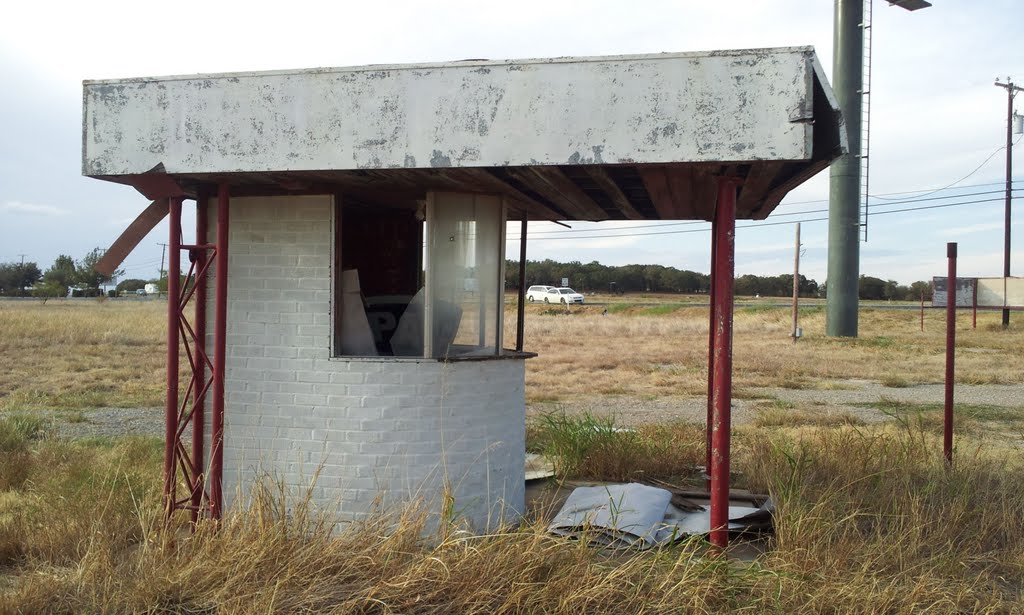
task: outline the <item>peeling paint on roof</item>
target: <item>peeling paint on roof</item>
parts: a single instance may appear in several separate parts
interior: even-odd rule
[[[139,174],[162,163],[168,173],[200,173],[650,163],[811,159],[813,84],[819,79],[813,48],[800,47],[741,51],[508,61],[485,61],[129,79],[84,82],[83,174],[111,176]]]

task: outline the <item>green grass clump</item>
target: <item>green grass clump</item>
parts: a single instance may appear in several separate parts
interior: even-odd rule
[[[789,309],[768,303],[763,303],[761,304],[745,305],[738,307],[736,311],[739,313],[748,314],[760,314],[783,310],[784,309]]]
[[[38,438],[42,435],[45,422],[42,418],[36,415],[24,413],[14,413],[0,417],[0,453],[24,450],[30,441]]]
[[[607,305],[606,309],[609,314],[615,314],[625,312],[629,310],[633,306],[628,303],[613,303],[608,305]]]
[[[614,419],[586,414],[575,416],[559,413],[550,413],[541,416],[528,431],[528,448],[553,460],[556,474],[563,478],[587,480],[629,481],[645,478],[678,479],[690,476],[696,466],[703,464],[704,448],[704,430],[698,426],[679,422],[662,425],[645,425],[632,428],[617,427]]]
[[[42,436],[45,422],[40,416],[24,413],[14,413],[0,417],[0,491],[8,491],[22,487],[29,478],[31,462],[30,444]],[[0,560],[2,560],[2,547],[0,547]]]
[[[638,315],[647,316],[663,316],[671,314],[690,306],[680,303],[667,303],[662,305],[644,307],[637,312]]]

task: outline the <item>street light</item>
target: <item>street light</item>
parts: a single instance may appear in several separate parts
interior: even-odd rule
[[[1005,89],[1007,93],[1006,154],[1004,225],[1004,269],[1003,274],[1004,278],[1010,277],[1011,223],[1012,177],[1012,136],[1015,131],[1014,124],[1018,124],[1020,116],[1015,114],[1013,108],[1013,101],[1017,92],[1024,89],[1014,84],[1008,76],[1006,83],[1001,83],[997,77],[994,85]],[[1004,297],[1004,307],[1002,311],[1002,327],[1005,329],[1009,327],[1009,308],[1005,307],[1006,299]],[[1019,129],[1015,132],[1020,133]]]
[[[887,0],[891,6],[897,6],[910,11],[914,11],[932,6],[931,3],[925,0]]]

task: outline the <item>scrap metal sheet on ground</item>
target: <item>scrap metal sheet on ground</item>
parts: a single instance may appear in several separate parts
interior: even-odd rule
[[[635,548],[646,549],[667,544],[687,536],[707,534],[710,530],[710,512],[707,506],[686,507],[692,510],[685,510],[674,505],[672,492],[656,487],[635,483],[575,488],[548,528],[551,533],[577,539],[584,539],[592,544],[620,548]],[[729,505],[729,531],[735,531],[771,529],[773,505],[768,499],[760,507]]]

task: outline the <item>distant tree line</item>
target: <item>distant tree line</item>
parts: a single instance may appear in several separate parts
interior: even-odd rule
[[[67,255],[58,256],[51,267],[43,272],[35,262],[18,262],[0,263],[0,296],[34,296],[44,298],[67,296],[69,289],[78,288],[98,294],[100,287],[122,272],[115,272],[114,276],[106,276],[95,271],[94,267],[106,252],[102,249],[96,248],[77,261]]]
[[[709,285],[709,275],[658,265],[641,265],[607,266],[595,261],[585,264],[578,261],[563,263],[547,259],[540,261],[527,261],[525,278],[527,286],[536,285],[560,285],[562,278],[567,278],[575,290],[583,292],[658,292],[681,293],[707,293]],[[518,289],[518,261],[506,261],[505,288]]]
[[[693,294],[707,293],[710,285],[710,275],[659,265],[639,265],[607,266],[595,261],[585,264],[578,261],[562,262],[547,259],[539,261],[526,260],[525,285],[560,285],[562,278],[567,278],[571,287],[580,292],[615,292],[626,293],[647,292]],[[931,284],[927,281],[920,281],[907,285],[901,285],[894,281],[861,275],[859,283],[860,298],[866,300],[917,300],[923,291],[926,298],[931,296]],[[735,295],[744,296],[785,297],[793,296],[793,274],[766,276],[747,274],[735,278]],[[826,285],[801,275],[799,281],[799,294],[803,297],[826,297]],[[518,289],[518,261],[507,260],[504,286],[510,290]]]
[[[660,265],[641,265],[607,266],[595,261],[585,264],[575,261],[563,263],[547,259],[540,261],[527,261],[525,278],[527,286],[536,285],[560,285],[562,278],[568,278],[570,284],[575,290],[583,292],[611,292],[630,293],[643,292],[697,294],[708,293],[711,277],[707,274]],[[743,275],[736,279],[736,295],[792,296],[792,275],[783,274],[776,276]],[[518,261],[506,261],[506,289],[518,289]],[[818,296],[818,283],[801,275],[800,280],[800,292],[803,297]]]
[[[920,299],[922,295],[926,299],[930,298],[932,294],[931,281],[916,281],[909,285],[901,285],[893,280],[885,280],[875,277],[861,275],[859,279],[859,297],[863,300],[881,300],[912,301]],[[825,296],[824,284],[822,290],[822,296]]]

